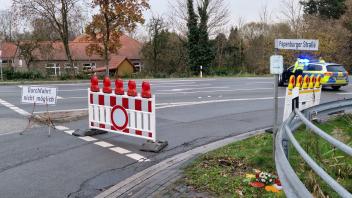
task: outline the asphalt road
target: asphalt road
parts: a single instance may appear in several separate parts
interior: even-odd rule
[[[169,146],[162,152],[157,154],[138,151],[143,140],[119,135],[107,134],[95,136],[94,139],[80,138],[69,135],[73,130],[78,129],[82,130],[88,127],[87,117],[81,120],[57,124],[61,130],[54,131],[50,139],[47,135],[48,127],[36,125],[25,131],[23,136],[18,134],[26,127],[28,121],[23,116],[32,111],[32,105],[20,104],[21,92],[21,86],[0,86],[0,197],[92,197],[114,184],[131,175],[166,158],[193,148],[228,136],[271,126],[273,121],[273,89],[272,78],[218,78],[220,79],[152,80],[152,91],[156,96],[157,138],[161,140],[168,140]],[[87,108],[87,93],[88,83],[75,84],[53,84],[47,86],[57,86],[59,99],[57,105],[48,107],[50,111],[73,111]],[[339,91],[324,90],[322,97],[322,102],[330,101],[345,98],[352,96],[352,86],[348,86]],[[280,88],[279,93],[280,115],[282,115],[283,99],[285,88]],[[47,109],[39,105],[34,111],[41,112]],[[137,80],[137,86],[142,83]]]

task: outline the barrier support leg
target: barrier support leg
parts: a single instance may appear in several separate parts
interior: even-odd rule
[[[159,140],[155,141],[148,140],[144,143],[143,143],[140,149],[142,151],[153,152],[157,153],[161,151],[163,149],[168,145],[168,141],[163,141]]]
[[[168,145],[168,143],[167,141],[157,140],[156,133],[154,133],[153,140],[148,140],[144,143],[142,145],[140,149],[141,151],[154,152],[159,152],[163,149]],[[151,125],[151,130],[155,132],[156,131],[156,127],[155,106],[155,96],[153,96],[152,101],[152,108],[153,112],[151,115],[152,124]]]

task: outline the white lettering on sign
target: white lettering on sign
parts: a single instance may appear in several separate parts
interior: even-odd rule
[[[275,47],[276,49],[293,50],[301,50],[314,51],[318,51],[319,49],[319,40],[315,40],[299,39],[276,39],[275,42]]]
[[[279,55],[274,55],[270,57],[270,73],[273,74],[282,74],[283,72],[283,56]]]
[[[34,104],[32,103],[39,104],[43,104],[54,105],[56,104],[57,96],[57,88],[45,87],[38,87],[26,86],[22,86],[22,98],[21,102],[23,103],[27,103]]]

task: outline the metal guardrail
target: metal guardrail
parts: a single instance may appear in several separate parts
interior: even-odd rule
[[[293,132],[300,126],[304,124],[315,133],[337,148],[349,155],[352,156],[352,148],[329,135],[310,122],[312,115],[321,114],[327,114],[349,109],[352,109],[352,98],[338,101],[331,102],[312,107],[301,112],[296,109],[282,125],[276,136],[275,143],[275,160],[276,168],[285,192],[286,196],[290,198],[299,198],[303,197],[308,198],[313,196],[300,180],[290,164],[288,160],[288,146],[290,142],[300,155],[316,174],[320,176],[324,181],[342,197],[347,198],[352,198],[352,194],[348,191],[331,177],[307,154],[294,137]]]

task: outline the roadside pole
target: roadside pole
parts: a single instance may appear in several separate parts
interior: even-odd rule
[[[3,82],[3,72],[2,59],[2,50],[0,50],[0,73],[1,79]]]
[[[203,66],[200,66],[200,78],[204,77],[203,76],[202,72]]]
[[[278,82],[279,74],[274,74],[274,110],[275,110],[274,114],[273,131],[273,135],[274,139],[275,140],[276,134],[278,129],[278,122],[277,124],[278,116]],[[275,55],[277,55],[278,48],[277,50],[275,47]],[[274,142],[273,140],[274,145],[275,143],[275,141]]]
[[[273,160],[275,157],[275,139],[278,129],[278,122],[277,124],[278,118],[278,85],[279,73],[280,75],[283,71],[283,56],[276,55],[278,50],[279,49],[275,48],[275,55],[271,56],[270,59],[270,73],[274,75],[274,110],[273,129]]]
[[[278,122],[277,124],[278,116],[278,79],[279,75],[278,74],[274,74],[274,113],[273,130],[273,159],[275,159],[275,142],[276,136],[278,129]]]

